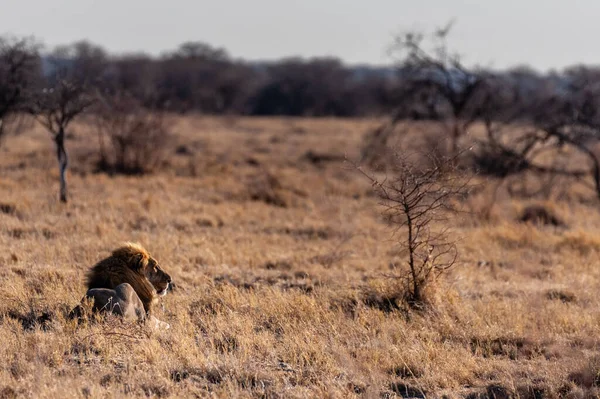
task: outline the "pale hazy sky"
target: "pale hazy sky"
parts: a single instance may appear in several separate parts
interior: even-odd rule
[[[141,50],[154,54],[174,48],[183,41],[198,40],[226,48],[232,56],[253,60],[279,58],[292,55],[309,56],[335,55],[350,63],[384,64],[392,61],[385,52],[394,34],[410,28],[427,29],[442,25],[454,17],[457,22],[451,36],[453,45],[463,56],[466,63],[502,68],[519,64],[528,64],[542,70],[580,63],[600,64],[600,0],[296,0],[222,0],[218,1],[194,0],[0,0],[0,32],[18,35],[33,35],[49,45],[64,44],[80,39],[88,39],[114,52]]]

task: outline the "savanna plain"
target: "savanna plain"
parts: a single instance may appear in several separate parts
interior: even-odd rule
[[[70,152],[69,203],[58,202],[58,174],[53,143],[44,129],[32,124],[17,135],[6,138],[0,149],[0,398],[193,397],[339,398],[444,397],[496,398],[597,397],[600,393],[600,215],[594,193],[583,186],[550,182],[544,200],[514,196],[501,188],[490,208],[490,189],[479,189],[463,199],[464,209],[450,223],[460,254],[454,267],[427,286],[428,308],[417,310],[404,306],[398,274],[408,255],[397,245],[403,234],[386,219],[369,181],[348,160],[359,162],[365,133],[377,127],[378,120],[172,116],[174,137],[164,149],[169,154],[153,174],[128,176],[97,172],[97,136],[84,120],[74,126],[66,144]],[[173,278],[176,287],[162,299],[156,317],[170,324],[170,330],[159,331],[110,316],[80,324],[66,316],[85,294],[85,274],[89,268],[127,240],[142,243]],[[520,222],[521,210],[533,204],[545,207],[562,220],[559,226]],[[492,180],[474,175],[475,186],[494,187]]]

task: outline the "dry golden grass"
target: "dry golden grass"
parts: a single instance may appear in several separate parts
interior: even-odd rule
[[[528,203],[504,197],[496,206],[494,216],[486,222],[466,214],[454,225],[461,251],[461,264],[430,287],[434,310],[412,314],[396,309],[397,284],[390,277],[390,263],[403,261],[367,183],[341,160],[358,156],[362,136],[374,121],[211,118],[189,117],[175,120],[177,139],[165,168],[151,176],[109,176],[93,172],[95,137],[82,125],[68,144],[73,162],[70,177],[71,202],[65,206],[57,201],[58,184],[53,149],[43,130],[37,128],[6,140],[0,151],[0,331],[0,397],[355,397],[427,396],[432,397],[545,397],[598,395],[600,332],[600,218],[596,205],[564,200],[550,204],[566,223],[566,227],[539,227],[516,222],[518,212]],[[174,278],[178,288],[164,298],[156,316],[171,324],[171,331],[159,332],[112,318],[78,326],[64,316],[83,297],[85,270],[124,241],[140,241]]]

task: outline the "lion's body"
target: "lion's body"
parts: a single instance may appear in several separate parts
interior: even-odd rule
[[[125,262],[119,259],[114,259],[110,257],[95,265],[88,275],[88,289],[101,288],[113,289],[124,283],[128,283],[137,294],[143,305],[146,312],[150,312],[157,299],[154,288],[148,280],[137,272],[130,269]]]
[[[108,257],[97,263],[90,271],[87,277],[87,290],[101,288],[114,290],[118,286],[124,283],[129,284],[139,298],[146,313],[151,314],[153,306],[158,300],[159,295],[165,295],[171,281],[171,277],[161,269],[157,262],[149,254],[144,248],[137,244],[127,243],[126,245],[117,249]]]
[[[93,299],[93,311],[113,313],[124,317],[124,319],[142,321],[146,320],[146,313],[142,302],[137,294],[131,285],[127,283],[123,283],[113,289],[103,288],[97,288],[89,289],[86,294],[86,298]]]

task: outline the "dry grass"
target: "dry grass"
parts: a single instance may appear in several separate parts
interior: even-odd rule
[[[362,134],[377,123],[367,121],[274,119],[220,119],[192,117],[176,120],[177,142],[172,144],[172,156],[161,172],[151,176],[125,177],[94,173],[94,137],[81,125],[70,142],[73,169],[70,175],[71,202],[65,206],[57,200],[57,175],[51,141],[40,128],[8,139],[0,152],[0,336],[0,397],[350,397],[442,397],[545,397],[598,395],[600,363],[600,270],[597,266],[600,244],[600,217],[593,206],[566,200],[554,204],[568,227],[543,226],[517,222],[519,210],[528,204],[505,198],[496,205],[496,218],[486,222],[466,214],[454,229],[461,238],[462,263],[430,290],[436,309],[422,314],[403,312],[393,280],[389,279],[390,265],[403,262],[367,183],[339,159],[358,156]],[[82,298],[84,271],[126,239],[143,243],[175,279],[178,289],[166,296],[158,316],[173,326],[168,332],[155,332],[113,319],[77,326],[64,316]]]

